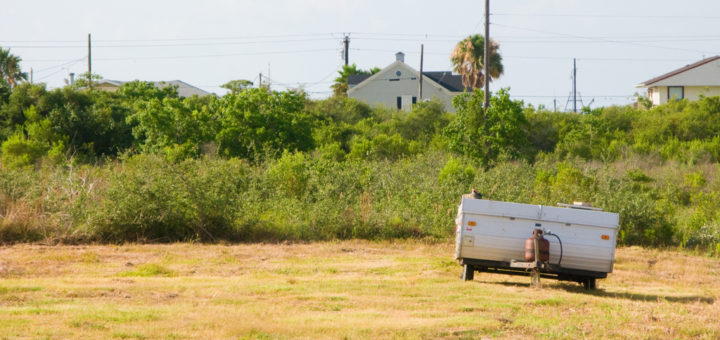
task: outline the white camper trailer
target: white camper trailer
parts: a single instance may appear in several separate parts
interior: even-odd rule
[[[606,278],[613,268],[619,220],[619,214],[604,212],[599,209],[580,205],[567,205],[556,207],[505,202],[470,198],[462,198],[456,221],[456,258],[463,267],[463,280],[472,280],[474,271],[526,275],[529,267],[535,269],[538,276],[581,283],[588,289],[595,289],[596,278]],[[525,256],[526,245],[532,243],[528,238],[533,236],[534,229],[549,236],[545,242],[549,241],[549,259],[540,263],[540,258],[533,258],[533,264],[529,265]]]

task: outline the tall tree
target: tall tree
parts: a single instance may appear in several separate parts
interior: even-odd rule
[[[248,80],[242,79],[239,80],[232,80],[220,86],[223,88],[230,90],[230,93],[235,94],[236,94],[253,86],[253,82]]]
[[[350,65],[344,65],[342,69],[338,71],[339,76],[334,81],[336,82],[330,87],[333,89],[334,95],[339,96],[346,96],[348,88],[348,79],[350,75],[372,75],[382,70],[377,67],[375,67],[369,70],[363,70],[358,68],[354,63]]]
[[[485,77],[483,73],[484,61],[484,46],[485,40],[482,35],[476,34],[468,37],[457,43],[451,54],[451,61],[454,66],[454,70],[462,76],[463,80],[463,86],[475,89],[484,87]],[[489,76],[490,80],[499,78],[503,73],[502,58],[498,52],[499,44],[491,39],[490,42],[489,65]]]
[[[5,50],[0,46],[0,82],[8,84],[11,87],[15,87],[19,81],[26,80],[28,76],[27,73],[21,71],[20,66],[21,58],[17,56],[10,54],[10,49]]]
[[[483,109],[484,96],[481,90],[476,90],[471,93],[464,93],[453,98],[453,106],[457,109],[455,117],[443,131],[448,140],[448,145],[451,150],[470,156],[476,157],[486,166],[491,164],[503,154],[513,158],[523,158],[527,155],[528,141],[526,133],[528,123],[523,111],[523,102],[511,100],[508,89],[499,89],[490,99],[491,104],[488,110]]]

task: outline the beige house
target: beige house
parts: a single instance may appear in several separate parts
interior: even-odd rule
[[[720,96],[720,56],[715,56],[694,63],[641,83],[637,87],[648,88],[647,96],[655,106],[666,103],[671,99],[681,99],[696,100],[701,96]]]
[[[419,89],[419,72],[411,67],[404,63],[404,53],[398,52],[396,56],[396,61],[372,76],[364,75],[353,75],[348,77],[348,96],[359,100],[373,106],[383,106],[408,111],[412,110],[412,105],[418,101]],[[461,93],[465,90],[462,84],[461,76],[452,74],[452,72],[446,71],[444,72],[423,72],[423,100],[436,99],[443,103],[446,111],[454,112],[452,101],[453,97]]]
[[[178,95],[181,97],[190,97],[197,94],[200,97],[206,96],[212,94],[201,89],[179,80],[172,80],[170,81],[151,81],[152,84],[159,88],[163,88],[167,86],[177,86]],[[110,92],[114,92],[126,82],[123,81],[102,79],[94,82],[94,88]]]

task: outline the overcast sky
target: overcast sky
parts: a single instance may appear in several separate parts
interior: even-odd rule
[[[362,68],[385,67],[394,61],[394,52],[403,51],[410,66],[419,69],[420,43],[425,45],[424,69],[428,71],[452,70],[449,55],[455,43],[467,35],[483,32],[484,1],[335,0],[193,1],[178,0],[66,1],[4,1],[0,13],[0,45],[21,57],[23,70],[33,69],[35,82],[46,82],[50,88],[61,87],[70,72],[79,74],[87,71],[87,35],[92,34],[92,72],[113,80],[182,80],[211,92],[222,94],[221,84],[234,79],[257,80],[259,73],[272,80],[274,89],[302,87],[316,98],[329,96],[331,83],[341,65],[342,38],[345,33],[350,36],[350,61]],[[720,1],[706,0],[575,1],[565,0],[492,0],[490,36],[499,42],[506,73],[490,88],[510,87],[512,97],[552,108],[554,98],[559,109],[564,109],[573,85],[571,79],[573,58],[577,58],[578,75],[577,89],[586,105],[594,98],[592,107],[631,103],[638,83],[707,57],[720,54]]]

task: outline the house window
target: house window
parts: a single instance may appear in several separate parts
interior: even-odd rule
[[[416,104],[417,102],[417,97],[413,96],[412,99],[412,104]]]
[[[668,100],[680,100],[684,98],[684,87],[682,86],[669,86],[668,89]]]
[[[397,98],[397,109],[401,109],[402,107],[402,99],[399,95]]]

